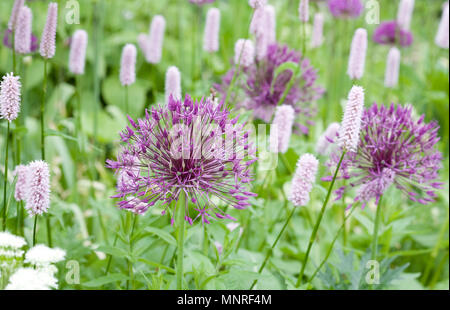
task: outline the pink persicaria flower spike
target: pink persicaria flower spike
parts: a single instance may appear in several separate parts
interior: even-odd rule
[[[161,61],[164,36],[166,22],[164,17],[160,15],[155,15],[151,23],[150,30],[147,53],[146,56],[146,60],[150,63],[156,64]]]
[[[397,22],[399,26],[402,30],[410,30],[410,26],[414,7],[414,0],[401,0],[399,6],[398,5],[397,18]]]
[[[256,59],[261,60],[267,56],[268,51],[268,47],[272,44],[276,43],[275,40],[275,22],[274,18],[275,13],[274,9],[269,8],[265,7],[255,10],[255,16],[259,10],[262,15],[255,20],[255,32],[254,30],[256,47],[255,45]]]
[[[87,45],[88,41],[88,33],[84,30],[76,30],[72,38],[70,51],[69,58],[69,69],[73,74],[77,74],[79,75],[84,74],[85,62]]]
[[[14,76],[13,73],[8,73],[7,75],[3,76],[3,80],[0,84],[0,118],[4,118],[10,122],[15,120],[17,118],[20,111],[21,97],[20,92],[21,88],[20,77],[18,76]]]
[[[332,151],[333,144],[334,145],[336,145],[340,128],[340,124],[336,122],[334,122],[329,125],[325,131],[319,138],[316,145],[316,152],[321,155],[325,156],[329,155]]]
[[[271,152],[278,153],[285,153],[288,149],[293,126],[295,117],[295,112],[292,106],[288,105],[281,105],[276,108],[274,119],[271,127],[270,134],[270,148]]]
[[[170,95],[171,97],[172,95],[175,100],[181,100],[181,75],[179,70],[176,66],[173,66],[169,67],[166,73],[165,85],[165,89],[166,103],[170,102],[169,101]]]
[[[308,22],[309,18],[309,0],[300,0],[299,7],[298,6],[299,17],[300,21],[304,23]]]
[[[15,47],[15,51],[21,54],[26,54],[31,52],[32,34],[32,12],[30,8],[24,5],[20,10],[15,31],[15,37],[14,41]]]
[[[341,125],[339,132],[339,136],[338,145],[346,151],[356,152],[357,150],[359,138],[361,123],[361,119],[364,107],[364,90],[362,87],[354,85],[350,91],[348,97]]]
[[[303,206],[307,205],[310,199],[310,193],[312,189],[315,182],[317,172],[319,163],[317,159],[312,155],[307,153],[302,155],[297,162],[297,166],[295,174],[293,178],[291,187],[291,191],[289,199],[295,206]]]
[[[276,42],[276,11],[274,6],[270,5],[266,5],[264,8],[265,10],[267,25],[267,36],[268,44],[272,44]]]
[[[255,55],[255,51],[253,43],[251,40],[242,39],[238,39],[235,45],[235,49],[234,60],[235,64],[239,64],[243,67],[247,67],[253,64],[254,62]]]
[[[11,14],[8,24],[8,29],[11,30],[15,30],[21,8],[24,6],[25,0],[15,0],[15,2],[14,2]]]
[[[26,203],[25,207],[28,211],[31,216],[40,215],[47,212],[50,204],[50,174],[48,165],[45,161],[40,160],[29,163],[28,168],[28,187],[27,194],[25,199]]]
[[[395,47],[392,47],[389,51],[387,60],[384,83],[385,87],[389,88],[393,88],[397,86],[399,77],[400,61],[401,54],[400,53],[399,49]]]
[[[252,8],[256,9],[264,6],[267,4],[267,0],[249,0],[249,4]]]
[[[137,42],[138,46],[144,55],[144,57],[147,53],[148,49],[148,35],[145,33],[140,33],[137,38]]]
[[[443,10],[442,15],[439,26],[438,31],[435,38],[435,44],[440,47],[445,49],[449,49],[449,2],[447,1],[443,6]]]
[[[137,53],[136,48],[133,44],[127,44],[123,47],[121,58],[120,77],[120,81],[123,86],[128,86],[134,83],[136,78],[135,72],[136,56]]]
[[[311,46],[312,48],[316,48],[322,45],[324,40],[323,35],[324,15],[321,13],[316,13],[314,16],[314,20],[312,33]]]
[[[205,4],[212,3],[216,0],[189,0],[189,2],[200,6]]]
[[[367,46],[367,31],[362,28],[358,28],[355,33],[352,40],[347,72],[348,76],[352,79],[357,80],[363,77],[365,62]]]
[[[28,188],[27,179],[28,181],[28,166],[24,165],[17,165],[14,171],[14,176],[16,177],[16,181],[14,197],[16,201],[25,201]]]
[[[57,3],[51,2],[48,7],[48,11],[47,16],[46,23],[42,34],[40,46],[40,55],[45,58],[49,59],[54,57],[56,48],[55,45],[57,25],[58,11],[58,7]]]
[[[204,51],[211,53],[219,50],[219,42],[220,20],[220,10],[216,8],[210,8],[207,13],[203,42],[203,47]]]

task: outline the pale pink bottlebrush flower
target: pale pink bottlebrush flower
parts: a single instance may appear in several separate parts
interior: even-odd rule
[[[397,86],[399,77],[400,61],[401,54],[400,53],[399,49],[395,47],[392,47],[389,51],[386,66],[384,85],[388,88],[393,88]]]
[[[15,192],[14,195],[16,201],[25,201],[28,187],[27,181],[28,177],[28,166],[24,165],[17,165],[15,169],[13,174],[16,178]]]
[[[397,23],[402,30],[410,30],[410,26],[414,7],[414,0],[401,0],[398,7],[397,16]]]
[[[155,15],[151,23],[149,36],[147,48],[146,58],[147,62],[155,64],[159,63],[161,61],[164,36],[166,22],[164,17],[160,15]]]
[[[349,58],[347,73],[351,79],[359,79],[363,76],[365,63],[366,54],[367,46],[367,33],[366,29],[360,28],[356,30],[352,40],[350,53]]]
[[[18,76],[14,76],[13,73],[9,73],[3,77],[2,81],[0,84],[0,118],[4,118],[10,122],[16,119],[20,111],[21,97],[20,92],[21,88],[20,77]]]
[[[270,5],[266,5],[264,8],[265,10],[267,26],[267,32],[268,44],[271,44],[276,43],[276,12],[274,6]]]
[[[309,0],[300,0],[299,6],[298,9],[299,17],[300,21],[304,23],[308,22],[309,18]]]
[[[293,178],[291,187],[291,191],[289,199],[295,206],[303,206],[307,205],[310,199],[310,193],[314,184],[318,168],[319,163],[317,159],[312,155],[307,153],[302,155],[297,162],[297,166],[295,174]]]
[[[447,1],[443,6],[443,10],[442,15],[439,26],[438,31],[435,37],[435,44],[440,47],[445,49],[449,49],[449,2]]]
[[[250,40],[242,39],[238,39],[235,45],[234,63],[239,64],[243,67],[247,67],[253,64],[254,62],[255,54],[255,50],[253,42]]]
[[[274,119],[271,127],[270,134],[270,148],[271,152],[278,153],[285,153],[288,149],[294,121],[295,116],[295,112],[292,106],[288,105],[281,105],[276,108]]]
[[[144,55],[144,57],[147,53],[148,49],[148,35],[144,33],[140,33],[137,38],[137,42],[138,46],[141,50]]]
[[[323,13],[316,13],[314,16],[313,28],[312,33],[311,46],[312,48],[316,48],[322,45],[324,40],[323,33],[324,17]]]
[[[137,53],[135,45],[131,44],[127,44],[123,47],[121,58],[120,77],[120,81],[123,86],[127,86],[133,84],[136,78],[135,72],[136,56]]]
[[[262,15],[254,18],[255,22],[254,22],[255,46],[256,57],[259,61],[266,57],[269,45],[274,41],[275,34],[274,10],[272,10],[266,6],[255,10],[255,17],[258,11]]]
[[[165,89],[166,103],[170,102],[169,101],[169,97],[172,95],[175,100],[181,100],[181,75],[179,70],[176,66],[172,66],[170,67],[169,67],[166,73],[165,85]]]
[[[49,207],[50,203],[50,174],[48,164],[44,161],[39,160],[33,161],[28,165],[28,187],[26,197],[26,203],[25,208],[29,211],[30,216],[39,215],[46,213]]]
[[[24,5],[25,0],[15,0],[15,2],[14,2],[11,14],[8,24],[8,29],[11,30],[15,30],[15,29],[19,15],[21,9]]]
[[[26,54],[31,51],[32,29],[32,12],[30,8],[26,6],[23,6],[20,11],[18,17],[16,26],[15,33],[14,45],[15,51],[21,54]]]
[[[216,8],[210,8],[207,13],[203,42],[203,50],[210,53],[219,51],[219,42],[220,20],[220,10]]]
[[[42,34],[40,46],[40,55],[45,58],[49,59],[54,56],[56,47],[55,48],[56,33],[57,25],[58,11],[58,7],[57,3],[51,2],[50,4],[49,2],[47,17],[45,26]]]
[[[338,145],[347,151],[357,152],[357,150],[361,125],[361,120],[364,107],[364,90],[362,87],[354,85],[350,91],[348,97],[339,133]]]
[[[69,70],[74,74],[80,74],[78,75],[84,74],[86,52],[88,41],[88,35],[86,31],[82,29],[75,31],[72,38],[69,57]]]
[[[265,6],[267,4],[267,0],[249,0],[249,4],[252,8],[257,9],[257,8]]]
[[[325,131],[319,138],[316,145],[316,152],[321,155],[325,156],[329,155],[332,151],[332,147],[336,144],[340,127],[340,123],[334,122],[329,125]]]

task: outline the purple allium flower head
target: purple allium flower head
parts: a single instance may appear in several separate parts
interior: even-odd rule
[[[6,29],[3,38],[3,43],[6,47],[11,48],[12,48],[12,34],[13,34],[12,30],[8,29]],[[31,36],[31,42],[30,51],[31,53],[35,52],[38,48],[39,47],[38,43],[38,39],[33,33]]]
[[[10,18],[8,24],[8,29],[11,30],[15,30],[21,9],[24,5],[25,0],[15,0],[13,6]]]
[[[271,127],[270,134],[270,150],[275,153],[285,153],[288,149],[294,121],[295,116],[295,112],[292,106],[288,105],[281,105],[276,108],[274,119]]]
[[[56,36],[57,25],[58,11],[58,5],[54,2],[49,3],[47,17],[45,26],[42,34],[40,46],[40,52],[41,56],[48,59],[52,58],[55,54],[55,50],[56,48],[55,44]]]
[[[447,1],[443,6],[443,10],[439,26],[437,33],[435,37],[435,44],[440,47],[445,49],[449,49],[449,2]]]
[[[397,23],[401,29],[406,30],[410,30],[410,26],[414,7],[414,0],[401,0],[398,7],[397,16]]]
[[[216,0],[189,0],[189,2],[194,4],[201,5],[212,3]]]
[[[255,59],[255,52],[253,42],[250,40],[242,39],[238,39],[235,45],[234,56],[234,62],[239,65],[243,67],[247,67],[253,64]]]
[[[326,156],[330,154],[333,150],[333,146],[336,145],[340,128],[340,124],[336,122],[334,122],[329,125],[325,131],[319,138],[316,145],[316,152],[321,155]]]
[[[166,73],[165,85],[165,89],[166,103],[168,104],[170,96],[173,96],[175,100],[181,100],[181,75],[179,70],[176,66],[173,66],[169,67]]]
[[[150,207],[159,201],[165,209],[163,215],[170,207],[172,201],[178,201],[180,194],[185,193],[187,201],[193,204],[197,214],[192,218],[187,209],[185,220],[191,223],[200,217],[204,223],[209,223],[214,217],[234,219],[222,211],[217,203],[221,201],[225,204],[240,209],[250,205],[247,199],[256,195],[245,189],[252,179],[250,167],[256,160],[255,154],[256,150],[250,141],[249,131],[244,129],[244,125],[240,124],[237,117],[232,119],[223,101],[217,105],[209,99],[195,101],[187,94],[184,100],[175,100],[171,95],[168,105],[155,107],[145,112],[145,118],[135,121],[129,118],[130,124],[121,134],[121,141],[125,144],[120,151],[116,161],[108,160],[106,165],[118,172],[125,170],[130,178],[125,186],[119,186],[115,197],[123,199],[117,204],[123,209],[135,209],[136,205]],[[176,212],[173,209],[172,224]]]
[[[308,22],[309,18],[309,0],[300,0],[298,9],[300,21],[304,23]]]
[[[269,46],[267,55],[263,60],[258,60],[252,65],[241,69],[241,75],[234,88],[236,91],[231,94],[231,98],[240,106],[253,111],[255,117],[264,121],[267,123],[271,121],[273,114],[278,103],[283,94],[286,86],[292,75],[292,71],[288,70],[281,73],[274,79],[276,69],[286,62],[292,62],[300,64],[300,76],[290,90],[285,99],[284,104],[291,105],[294,109],[296,116],[302,119],[297,118],[294,127],[294,133],[308,134],[308,126],[313,124],[310,119],[314,116],[315,110],[313,107],[314,101],[320,98],[324,92],[323,88],[315,84],[317,77],[317,72],[310,63],[309,59],[302,57],[299,53],[284,46],[274,44]],[[225,96],[234,73],[234,67],[224,77],[221,85],[214,86]]]
[[[15,192],[14,195],[16,201],[25,201],[28,188],[27,180],[28,176],[28,166],[24,165],[17,165],[14,171],[14,175],[16,178]]]
[[[31,216],[40,215],[47,212],[50,204],[50,174],[48,165],[45,161],[40,160],[34,161],[28,164],[27,189],[26,200],[25,198],[26,203],[25,207],[28,211]]]
[[[413,37],[410,31],[401,29],[395,21],[384,21],[376,28],[374,32],[373,37],[374,42],[380,44],[389,45],[393,45],[397,44],[403,47],[406,47],[411,45],[413,41]]]
[[[314,20],[312,33],[311,46],[312,48],[316,48],[322,45],[324,40],[323,33],[324,17],[323,13],[316,13],[314,16]]]
[[[86,31],[81,29],[74,32],[71,42],[70,46],[71,45],[69,57],[69,70],[74,74],[80,74],[78,75],[84,74],[86,52],[88,41],[88,35]]]
[[[133,44],[126,44],[123,49],[121,57],[120,78],[121,84],[124,86],[128,86],[134,83],[136,78],[135,70],[136,58],[137,53],[136,48]]]
[[[351,187],[357,188],[357,195],[354,201],[361,201],[364,205],[371,199],[378,200],[388,187],[392,184],[406,194],[410,200],[424,204],[434,201],[436,195],[433,190],[441,188],[442,183],[435,181],[438,177],[438,171],[441,166],[442,155],[436,148],[436,144],[439,140],[437,134],[439,127],[436,122],[424,123],[424,114],[418,119],[414,118],[410,107],[396,106],[392,103],[388,108],[382,105],[374,104],[369,108],[365,110],[362,117],[362,125],[358,151],[345,154],[339,178],[347,179]],[[340,152],[335,152],[330,159],[329,166],[335,166],[340,156]],[[337,192],[339,200],[347,188],[342,187]],[[330,176],[325,180],[331,180]]]
[[[219,42],[220,20],[220,10],[216,8],[210,8],[207,13],[204,34],[203,43],[203,47],[204,51],[211,53],[219,50]]]
[[[357,79],[361,79],[363,75],[364,71],[366,54],[367,48],[367,31],[362,28],[358,28],[355,32],[352,40],[349,58],[348,65],[347,73],[350,78],[354,80]]]
[[[354,85],[350,91],[348,97],[339,133],[338,145],[342,148],[347,151],[356,152],[358,147],[359,138],[361,125],[361,119],[364,108],[364,90],[362,87]]]
[[[392,47],[389,51],[387,60],[386,65],[385,78],[384,83],[385,87],[389,88],[393,88],[397,86],[399,77],[400,61],[400,57],[401,57],[399,49],[395,47]]]
[[[364,10],[364,6],[360,0],[329,0],[328,3],[329,9],[333,16],[339,18],[358,18]]]
[[[30,8],[26,6],[23,6],[20,11],[17,21],[15,32],[15,38],[14,42],[16,51],[21,54],[25,54],[30,53],[31,49],[32,33],[32,12]]]
[[[149,37],[148,41],[146,57],[147,62],[154,64],[156,64],[161,61],[163,45],[165,28],[166,23],[165,18],[161,15],[156,15],[152,20],[150,27]]]
[[[10,122],[15,120],[17,118],[20,111],[21,96],[20,93],[21,87],[20,76],[14,76],[13,73],[9,73],[4,76],[0,84],[0,118],[4,118]]]
[[[319,163],[317,159],[312,155],[307,153],[302,155],[297,162],[297,166],[295,174],[293,178],[291,187],[291,191],[289,199],[295,206],[303,206],[307,205],[310,199],[310,193],[314,184],[318,168]]]

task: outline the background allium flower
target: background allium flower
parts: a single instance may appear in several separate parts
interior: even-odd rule
[[[133,84],[136,78],[135,70],[136,60],[136,53],[137,55],[136,47],[132,44],[127,44],[123,47],[121,58],[120,77],[120,81],[123,86],[127,86]]]
[[[55,46],[56,35],[57,21],[58,11],[58,7],[57,3],[51,2],[50,4],[49,2],[47,17],[45,26],[42,34],[40,46],[40,52],[41,56],[48,59],[54,57],[56,47]]]
[[[360,0],[328,0],[328,6],[330,11],[334,17],[341,18],[358,18],[364,10],[364,6]]]
[[[44,271],[31,268],[21,268],[16,270],[14,274],[9,278],[9,283],[5,289],[8,290],[48,290],[52,289],[57,288],[57,284],[58,280],[52,275]]]
[[[207,4],[210,3],[212,3],[216,0],[189,0],[189,2],[194,4],[201,5]]]
[[[14,235],[6,231],[2,231],[4,232],[0,232],[0,248],[11,249],[17,250],[21,248],[26,245],[25,239],[19,236]]]
[[[85,61],[86,55],[86,50],[88,42],[88,35],[86,31],[81,29],[74,32],[71,42],[71,45],[69,57],[69,70],[74,74],[84,74]]]
[[[367,47],[367,32],[364,28],[360,28],[356,30],[352,40],[349,58],[348,65],[347,73],[351,79],[361,79],[364,73],[365,62]]]
[[[397,16],[397,20],[396,20],[401,29],[405,30],[409,30],[410,28],[411,21],[414,8],[414,0],[401,0],[398,7]]]
[[[314,20],[312,33],[311,46],[312,48],[316,48],[322,45],[322,44],[324,40],[323,33],[324,17],[323,13],[316,13],[314,16]]]
[[[441,166],[442,154],[435,148],[438,141],[437,132],[439,128],[436,122],[424,123],[424,114],[417,121],[412,115],[411,108],[392,104],[388,107],[381,105],[373,104],[370,108],[366,109],[362,117],[362,125],[358,150],[354,153],[347,153],[344,158],[340,177],[347,179],[351,187],[357,187],[357,195],[354,201],[361,201],[364,205],[371,199],[378,199],[391,184],[402,191],[413,201],[423,204],[434,201],[436,195],[433,190],[441,188],[442,183],[437,182],[438,171]],[[339,155],[336,151],[329,165],[334,165]],[[338,200],[346,189],[344,187],[338,190]]]
[[[337,144],[336,143],[338,138],[338,134],[340,129],[340,124],[336,122],[334,122],[329,125],[325,131],[319,138],[316,145],[316,152],[321,155],[327,156],[328,155],[332,152],[332,146]]]
[[[172,95],[175,100],[181,100],[181,76],[180,72],[176,66],[172,66],[170,67],[169,67],[166,73],[165,85],[165,89],[166,103],[170,102],[169,101],[169,97]]]
[[[146,57],[147,62],[155,64],[159,63],[161,61],[163,44],[165,28],[166,22],[164,17],[160,15],[156,15],[152,20],[150,27],[148,46]]]
[[[275,70],[285,62],[291,62],[300,63],[301,73],[299,78],[293,85],[286,97],[284,103],[293,107],[295,112],[302,120],[297,118],[294,127],[294,132],[299,133],[308,134],[308,126],[314,123],[310,120],[315,113],[315,109],[312,106],[315,100],[319,99],[325,90],[315,84],[317,77],[317,71],[312,66],[307,58],[301,57],[299,53],[284,46],[274,44],[269,46],[267,55],[264,59],[257,61],[252,65],[242,69],[240,73],[241,75],[234,88],[236,92],[231,94],[232,100],[235,100],[239,106],[253,111],[255,117],[269,123],[277,105],[284,91],[286,86],[292,75],[292,71],[287,70],[280,74],[274,79]],[[225,96],[234,73],[234,67],[223,77],[222,84],[214,86]]]
[[[439,26],[438,31],[436,35],[435,40],[436,45],[442,48],[447,49],[449,48],[449,2],[447,1],[443,6],[443,10]]]
[[[207,52],[211,52],[209,53],[215,52],[219,50],[219,42],[220,20],[220,10],[216,8],[210,8],[207,13],[204,33],[203,44],[203,49]]]
[[[44,161],[38,160],[31,162],[28,166],[28,189],[25,201],[26,201],[25,207],[28,211],[31,216],[44,214],[48,210],[50,203],[50,174],[48,164]]]
[[[17,21],[19,17],[19,14],[21,9],[24,5],[25,0],[15,0],[13,6],[10,18],[8,24],[8,29],[11,30],[15,30],[16,24],[17,26]]]
[[[274,119],[271,127],[270,136],[270,148],[271,152],[278,153],[285,153],[288,149],[294,120],[295,116],[295,112],[291,105],[281,105],[276,108]]]
[[[374,42],[379,44],[392,45],[396,44],[405,47],[409,46],[413,43],[413,38],[412,33],[406,30],[400,29],[398,25],[395,21],[384,21],[376,28],[374,32],[373,37]]]
[[[64,250],[57,248],[50,248],[41,244],[39,244],[28,250],[25,256],[25,262],[33,265],[37,267],[45,267],[51,264],[54,264],[64,260],[66,253]]]
[[[19,53],[23,54],[30,53],[31,49],[32,31],[32,12],[30,8],[24,5],[20,10],[17,22],[15,33],[15,50]]]
[[[392,47],[389,52],[386,64],[385,78],[384,83],[385,87],[390,88],[396,87],[398,83],[399,76],[400,62],[400,51],[396,47]]]
[[[240,64],[240,66],[247,67],[253,64],[255,59],[255,52],[253,42],[250,40],[242,39],[238,39],[236,42],[234,52],[234,61],[236,64]]]
[[[303,206],[307,205],[310,199],[310,193],[315,182],[319,162],[313,155],[309,154],[303,154],[298,160],[295,174],[293,178],[291,187],[291,191],[289,199],[295,206]]]
[[[361,119],[364,108],[364,90],[362,87],[354,85],[349,93],[341,125],[339,132],[339,136],[338,145],[348,151],[356,152],[358,146],[360,131],[361,123]]]
[[[28,185],[27,186],[28,167],[25,165],[17,165],[14,171],[14,174],[16,178],[15,192],[14,196],[17,202],[18,201],[25,201]]]
[[[300,21],[305,23],[308,22],[309,18],[309,0],[300,0],[298,9]]]
[[[185,193],[197,212],[194,220],[186,209],[186,221],[192,224],[200,216],[205,224],[214,218],[232,218],[223,212],[217,204],[217,199],[238,209],[244,208],[249,205],[248,198],[256,195],[246,190],[247,184],[251,181],[250,166],[255,160],[255,148],[249,141],[249,134],[238,121],[238,117],[231,119],[229,111],[222,104],[216,105],[209,99],[194,102],[187,94],[184,100],[176,100],[171,96],[167,106],[159,106],[146,112],[145,118],[134,121],[129,117],[130,125],[121,134],[121,141],[125,143],[119,153],[116,161],[108,160],[107,166],[119,172],[123,170],[133,171],[129,175],[135,186],[120,186],[115,197],[123,199],[117,204],[123,209],[135,209],[136,205],[151,207],[159,200],[165,208],[164,215],[172,201],[177,201],[181,193]],[[234,137],[234,144],[227,140]],[[175,211],[171,217],[173,224]]]
[[[14,76],[13,73],[9,73],[3,77],[2,81],[0,84],[0,118],[4,118],[10,122],[16,119],[20,110],[21,97],[20,93],[21,89],[20,76]]]
[[[3,38],[3,43],[6,47],[11,48],[12,48],[12,30],[8,29],[6,29]],[[38,39],[33,33],[31,36],[31,42],[30,51],[31,53],[35,52],[38,48],[39,47],[38,43]]]

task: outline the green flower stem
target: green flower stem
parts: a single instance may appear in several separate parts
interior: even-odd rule
[[[129,105],[128,101],[129,101],[128,95],[129,91],[127,90],[129,90],[129,86],[127,84],[125,87],[125,112],[128,117],[129,113]]]
[[[33,246],[37,245],[36,244],[36,239],[37,225],[37,221],[38,217],[39,216],[35,215],[33,229]]]
[[[187,206],[187,200],[184,192],[181,192],[179,197],[178,206],[176,211],[177,215],[176,217],[177,227],[177,251],[176,274],[176,286],[178,290],[183,290],[183,262],[184,248],[185,216],[185,209]]]
[[[381,201],[382,197],[380,197],[377,205],[373,234],[372,239],[371,258],[373,260],[377,259],[378,241],[378,233],[381,220],[382,216],[381,215]]]
[[[287,159],[285,155],[286,154],[280,153],[279,152],[280,157],[282,160],[284,165],[288,171],[291,176],[294,172]]]
[[[94,2],[94,18],[93,22],[94,26],[94,63],[93,69],[94,81],[93,85],[95,105],[94,110],[94,131],[93,129],[94,137],[94,141],[97,141],[98,125],[98,116],[100,93],[100,81],[99,66],[100,62],[101,46],[103,30],[103,19],[102,14],[104,5],[102,0]]]
[[[327,205],[330,198],[335,181],[339,170],[346,152],[347,151],[343,151],[336,169],[325,200],[321,209],[318,219],[317,219],[310,238],[307,250],[305,256],[303,260],[302,267],[298,278],[296,284],[297,289],[301,284],[301,283],[309,256],[312,246],[316,238],[318,229],[320,225],[322,219]]]
[[[76,137],[80,144],[79,147],[81,151],[82,154],[84,154],[84,144],[82,136],[82,119],[81,112],[81,85],[80,76],[76,74],[75,78],[76,98]]]
[[[129,256],[131,257],[132,256],[134,241],[134,233],[135,229],[138,219],[138,215],[134,213],[133,217],[133,221],[129,236]],[[127,290],[129,287],[129,283],[130,281],[133,289],[135,288],[135,283],[134,278],[133,267],[131,259],[129,258],[128,261],[128,265],[129,281],[127,279]]]
[[[293,215],[295,211],[295,206],[290,213],[283,227],[279,233],[271,247],[267,253],[262,265],[260,267],[258,271],[258,274],[261,274],[265,267],[274,249],[282,235],[289,223],[289,222]],[[258,279],[255,279],[252,284],[250,288],[251,291],[257,283]]]
[[[7,189],[8,169],[9,142],[10,128],[10,123],[8,120],[7,125],[6,143],[5,154],[5,163],[4,168],[5,170],[4,175],[3,202],[3,217],[2,226],[4,232],[6,230],[7,206]]]

